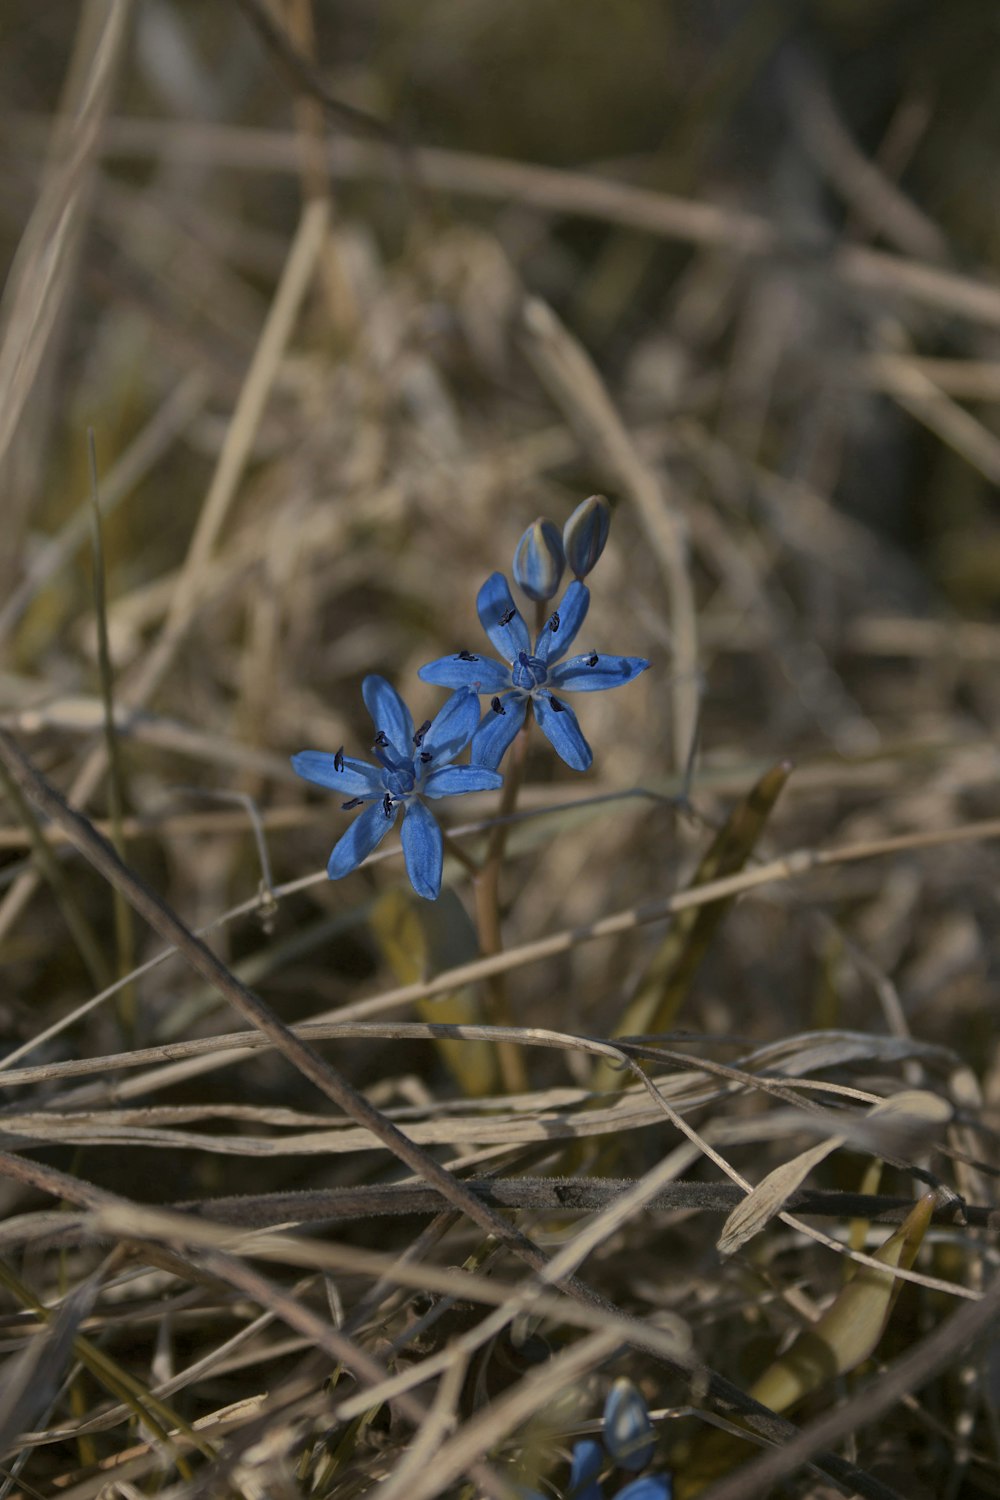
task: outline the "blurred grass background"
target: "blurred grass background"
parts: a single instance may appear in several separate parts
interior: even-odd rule
[[[817,1065],[826,1080],[881,1096],[905,1084],[933,1087],[967,1112],[933,1169],[979,1204],[995,1202],[998,860],[988,841],[947,842],[948,830],[1000,815],[996,786],[1000,565],[1000,219],[993,179],[1000,138],[1000,16],[988,0],[705,3],[657,0],[197,3],[169,0],[36,6],[10,0],[0,15],[0,255],[7,275],[0,315],[0,719],[55,784],[99,822],[114,812],[104,760],[87,429],[96,443],[126,859],[196,928],[241,908],[210,940],[286,1022],[300,1022],[476,958],[467,881],[456,865],[439,908],[418,911],[403,895],[398,845],[349,880],[267,895],[321,869],[344,824],[336,799],[313,797],[290,773],[287,755],[305,747],[367,752],[361,678],[383,672],[425,718],[441,699],[414,676],[423,661],[480,642],[474,593],[538,513],[561,523],[584,494],[607,492],[616,512],[582,646],[647,655],[654,668],[626,690],[582,702],[595,770],[579,780],[536,743],[521,806],[565,808],[516,827],[501,888],[508,947],[593,923],[686,886],[720,825],[769,766],[792,761],[788,785],[731,868],[788,850],[941,835],[941,847],[846,863],[746,896],[698,949],[666,950],[663,924],[639,925],[513,971],[508,983],[513,1024],[610,1037],[641,994],[660,1000],[658,1032],[683,1028],[692,1057],[731,1063],[816,1030],[895,1039],[899,1051]],[[8,795],[1,837],[2,1046],[42,1070],[8,1092],[6,1146],[144,1204],[396,1180],[385,1154],[276,1143],[287,1128],[319,1130],[328,1106],[271,1053],[138,1084],[128,1099],[175,1114],[111,1121],[124,1096],[108,1083],[81,1095],[61,1064],[231,1031],[229,1012],[174,959],[41,1043],[38,1036],[162,945],[118,916],[108,887],[53,834],[57,878],[41,879],[23,812]],[[785,1231],[722,1264],[712,1216],[661,1211],[628,1222],[587,1268],[606,1295],[649,1319],[666,1310],[688,1320],[699,1356],[745,1385],[840,1282],[836,1258]],[[1000,1441],[995,1345],[857,1438],[853,1460],[911,1499],[994,1494]],[[357,1494],[389,1474],[406,1438],[390,1425],[330,1441],[313,1392],[251,1483],[252,1423],[208,1478],[184,1480],[149,1456],[140,1482],[165,1493]],[[369,1037],[336,1043],[337,1065],[381,1104],[426,1122],[468,1107],[441,1159],[504,1148],[462,1100],[496,1088],[488,1045],[460,1053]],[[677,1143],[672,1125],[583,1137],[588,1057],[528,1049],[529,1094],[496,1118],[567,1119],[567,1145],[497,1158],[497,1170],[637,1177]],[[177,1266],[113,1284],[134,1318],[98,1317],[100,1338],[142,1381],[193,1362],[250,1317],[241,1294],[202,1287],[157,1342],[158,1306],[179,1296]],[[25,1444],[0,1494],[100,1494],[112,1460],[138,1436],[121,1422],[98,1437]],[[722,1091],[699,1120],[732,1130],[728,1156],[752,1182],[802,1146],[800,1120],[772,1129],[766,1094]],[[294,1357],[261,1333],[255,1363],[187,1384],[177,1402],[187,1420],[294,1378]],[[978,1291],[995,1253],[976,1234],[942,1230],[924,1269]],[[17,1248],[20,1271],[54,1296],[100,1264],[86,1240],[69,1251]],[[944,1293],[908,1288],[884,1358],[945,1317]],[[103,1398],[70,1379],[31,1420],[59,1430]],[[405,1218],[336,1231],[358,1246],[403,1249],[424,1225]],[[479,1231],[455,1225],[417,1253],[448,1266],[474,1252]],[[418,1313],[406,1302],[364,1324],[363,1341],[379,1349]],[[419,1010],[425,1020],[478,1015],[472,984]],[[634,1357],[652,1406],[699,1404]],[[9,1213],[40,1212],[52,1199],[10,1182],[0,1188]],[[31,1343],[13,1301],[0,1331],[11,1360]],[[826,1186],[861,1187],[856,1156],[825,1163]],[[53,1138],[23,1114],[88,1109]],[[576,1222],[533,1213],[530,1231],[557,1241]],[[658,793],[572,809],[577,799],[640,789]],[[452,823],[491,815],[484,797],[452,809]],[[787,1493],[834,1494],[801,1470]],[[885,1189],[910,1197],[910,1176],[888,1167]],[[528,1472],[565,1480],[529,1446]],[[665,1423],[660,1469],[681,1453]],[[301,1295],[328,1316],[321,1284]],[[687,792],[693,816],[663,800]]]

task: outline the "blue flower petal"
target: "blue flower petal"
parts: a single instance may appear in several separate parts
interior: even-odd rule
[[[425,899],[436,900],[440,892],[443,862],[443,840],[441,831],[433,815],[418,800],[408,804],[402,826],[402,842],[407,872],[415,892]]]
[[[500,573],[495,571],[482,586],[477,597],[477,609],[480,621],[494,647],[507,662],[513,663],[520,651],[530,651],[530,639],[527,627],[515,605],[506,578]]]
[[[574,1445],[567,1491],[570,1500],[582,1500],[579,1493],[585,1485],[589,1486],[596,1480],[604,1461],[604,1457],[601,1445],[592,1439],[583,1439]]]
[[[376,731],[384,732],[396,750],[410,756],[414,726],[409,710],[397,692],[385,678],[373,674],[365,677],[362,686],[363,699],[375,725]]]
[[[576,771],[585,771],[590,767],[593,758],[591,749],[583,735],[576,717],[571,708],[560,700],[561,710],[554,709],[551,694],[538,693],[534,700],[536,718],[543,733],[566,764]]]
[[[553,688],[565,691],[600,691],[617,687],[632,680],[649,667],[649,660],[637,657],[623,657],[591,653],[587,655],[576,656],[555,666],[550,672],[549,681]]]
[[[333,849],[326,869],[330,879],[342,878],[356,868],[380,843],[395,820],[398,804],[394,804],[387,818],[381,799],[358,816]]]
[[[420,668],[417,675],[424,681],[439,686],[456,689],[469,686],[474,692],[497,694],[510,686],[510,668],[496,661],[467,652],[462,656],[454,655],[440,658]]]
[[[589,609],[590,594],[585,584],[575,580],[567,589],[554,614],[539,633],[535,654],[546,664],[554,663],[562,658],[575,640]],[[552,626],[557,616],[558,620],[557,628],[553,631]]]
[[[430,767],[449,762],[465,748],[479,724],[480,712],[478,697],[470,688],[462,688],[452,694],[439,711],[421,740],[420,751],[431,755]]]
[[[348,757],[315,751],[303,751],[291,757],[291,763],[296,773],[302,778],[315,784],[341,792],[350,797],[369,797],[380,796],[382,792],[381,771],[365,762]]]
[[[433,799],[448,796],[495,790],[502,785],[503,777],[497,772],[478,765],[464,766],[447,766],[431,771],[421,789],[423,796]]]
[[[645,1476],[639,1479],[631,1481],[616,1493],[615,1500],[671,1500],[673,1493],[673,1484],[670,1476]]]
[[[632,1382],[621,1376],[612,1385],[606,1400],[603,1414],[604,1424],[604,1443],[608,1452],[622,1468],[635,1472],[644,1467],[650,1460],[655,1449],[656,1439],[645,1400]]]
[[[527,700],[511,692],[499,699],[504,711],[501,715],[491,709],[486,712],[471,742],[471,761],[473,765],[496,771],[504,754],[523,725],[525,720]]]

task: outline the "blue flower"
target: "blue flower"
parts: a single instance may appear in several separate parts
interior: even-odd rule
[[[650,1461],[654,1451],[656,1439],[645,1400],[632,1382],[625,1377],[619,1377],[611,1386],[604,1406],[604,1445],[618,1465],[633,1473],[641,1469]]]
[[[539,726],[562,759],[574,770],[587,770],[593,755],[574,713],[557,693],[611,689],[633,679],[649,666],[647,659],[586,653],[563,660],[583,624],[591,600],[587,587],[579,581],[572,583],[538,635],[533,652],[527,626],[515,606],[505,577],[497,571],[483,584],[476,601],[481,624],[506,664],[465,651],[424,665],[417,674],[426,682],[457,689],[463,687],[491,696],[491,707],[472,739],[471,757],[474,764],[495,770],[525,721],[528,703],[532,701]]]
[[[672,1479],[668,1476],[644,1476],[630,1482],[617,1492],[614,1500],[671,1500],[673,1490]]]
[[[567,1500],[604,1500],[604,1493],[597,1479],[604,1462],[604,1457],[600,1444],[591,1439],[585,1439],[576,1443],[573,1449],[570,1473],[566,1492]]]
[[[378,845],[403,809],[402,842],[407,872],[415,891],[425,899],[435,900],[440,893],[443,859],[442,831],[422,800],[496,789],[503,783],[496,770],[450,764],[469,742],[479,722],[478,699],[467,687],[453,693],[432,721],[427,721],[415,732],[411,714],[394,688],[379,675],[365,677],[361,692],[376,729],[373,750],[378,766],[343,755],[343,747],[334,754],[307,750],[292,757],[293,768],[303,779],[348,795],[345,810],[370,803],[334,847],[328,865],[329,878],[338,879],[353,871]]]

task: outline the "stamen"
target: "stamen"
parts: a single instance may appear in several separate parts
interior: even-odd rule
[[[334,755],[334,770],[339,773],[344,771],[344,747],[340,746]]]
[[[465,662],[472,663],[479,660],[478,656],[463,648],[457,655],[457,659]]]
[[[343,810],[351,810],[362,805],[365,799],[361,797],[355,797],[341,804]]]
[[[510,607],[500,618],[499,622],[501,626],[507,626],[515,616],[517,612],[515,607]]]
[[[505,715],[506,711],[499,697],[500,696],[494,696],[491,701],[491,708],[494,713],[500,715]]]
[[[434,758],[431,752],[421,751],[419,757],[420,762],[425,764],[429,762]]]
[[[420,748],[425,736],[431,725],[431,720],[427,719],[413,735],[413,743],[415,747]]]
[[[560,617],[558,611],[554,611],[548,622],[547,622],[549,630],[554,634],[558,631],[560,624]]]
[[[593,667],[598,664],[599,658],[596,653],[592,653],[587,659],[587,667]]]
[[[373,748],[387,747],[390,743],[388,736],[384,731],[378,729],[373,744]]]
[[[567,706],[553,695],[550,695],[550,703],[553,710],[558,713],[566,712]]]
[[[384,816],[388,819],[392,817],[393,801],[392,795],[388,791],[384,794],[382,805]]]

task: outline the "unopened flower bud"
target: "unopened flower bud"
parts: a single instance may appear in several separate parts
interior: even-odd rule
[[[635,1473],[649,1462],[655,1449],[655,1437],[645,1400],[630,1380],[622,1376],[613,1383],[604,1407],[604,1444],[608,1452],[618,1465]]]
[[[577,578],[582,579],[593,569],[604,549],[609,534],[611,514],[609,503],[603,495],[592,495],[579,504],[565,524],[563,535],[563,545],[566,561]]]
[[[549,520],[539,517],[526,531],[517,546],[513,564],[513,575],[520,588],[534,601],[545,601],[553,597],[558,590],[565,563],[562,542],[558,528]]]

